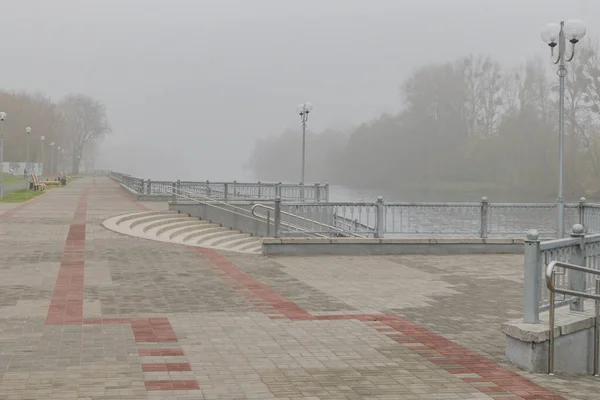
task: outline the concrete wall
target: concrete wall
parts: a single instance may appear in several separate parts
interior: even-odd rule
[[[365,239],[343,238],[322,239],[306,238],[284,238],[280,239],[268,238],[263,240],[263,255],[387,255],[420,254],[450,255],[455,254],[523,254],[524,246],[521,239],[397,239]]]
[[[251,214],[252,207],[257,204],[263,204],[269,207],[274,207],[274,202],[270,201],[231,201],[226,204],[221,202],[208,205],[202,203],[178,201],[177,203],[169,203],[169,209],[177,211],[234,229],[260,237],[269,237],[274,235],[274,213],[271,211],[270,222],[268,229],[266,219],[259,219]],[[328,216],[324,212],[317,209],[311,213],[305,216],[307,218],[313,218],[319,221],[327,222]],[[283,223],[298,223],[298,220],[293,217],[282,214],[281,219]],[[264,209],[258,209],[257,214],[266,216],[268,211]],[[293,235],[297,236],[302,235],[297,233],[287,233],[282,230],[281,235]],[[239,210],[240,208],[246,211]]]
[[[593,366],[594,332],[593,302],[589,301],[585,303],[586,312],[571,312],[568,306],[557,308],[556,313],[554,368],[554,373],[571,374],[593,374]],[[542,373],[548,373],[549,334],[548,311],[540,315],[540,324],[526,324],[521,320],[511,321],[502,325],[501,330],[506,336],[506,348],[505,353],[508,361],[529,372]]]

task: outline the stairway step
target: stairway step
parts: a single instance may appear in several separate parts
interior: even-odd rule
[[[189,217],[194,219],[186,222],[182,222],[170,224],[163,226],[159,229],[154,233],[158,236],[168,231],[180,228],[182,228],[194,225],[204,225],[208,223],[208,221],[199,220],[199,219],[193,217]]]
[[[226,230],[201,237],[200,239],[196,241],[196,244],[210,245],[209,243],[215,240],[217,240],[224,237],[233,235],[237,233],[239,233],[239,231],[235,231],[228,228],[226,228]]]
[[[211,229],[220,228],[220,226],[215,224],[207,223],[202,224],[198,224],[182,228],[170,233],[169,238],[174,239],[182,235],[192,232],[205,232]]]
[[[227,243],[224,247],[228,249],[237,248],[250,245],[250,244],[255,245],[262,241],[261,240],[260,238],[254,237],[249,237],[243,238]]]
[[[234,233],[230,236],[225,237],[213,240],[213,241],[206,243],[211,245],[212,246],[218,247],[222,245],[225,245],[230,242],[251,237],[250,234],[237,231],[237,232],[238,233]]]
[[[169,219],[177,218],[177,216],[172,214],[166,214],[162,213],[159,215],[157,215],[136,219],[129,225],[129,228],[133,229],[135,227],[144,224],[162,220]]]
[[[186,236],[181,241],[186,242],[196,238],[202,238],[199,240],[204,240],[204,237],[217,235],[229,232],[231,232],[231,229],[224,227],[217,226],[206,229],[200,230],[192,233]]]
[[[171,219],[166,219],[151,223],[143,227],[143,232],[147,232],[150,230],[161,226],[174,224],[179,222],[194,221],[198,221],[195,218],[187,216],[184,216],[180,217],[175,217]]]

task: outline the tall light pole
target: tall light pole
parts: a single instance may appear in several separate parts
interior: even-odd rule
[[[57,163],[56,172],[58,173],[60,171],[61,157],[60,158],[61,152],[61,147],[59,146],[57,146]]]
[[[41,166],[40,175],[42,180],[43,180],[44,170],[45,170],[44,165],[44,148],[45,136],[41,136],[40,138],[41,142]]]
[[[312,104],[306,102],[297,106],[297,111],[301,117],[303,133],[302,131],[302,156],[301,177],[301,185],[304,185],[305,179],[305,157],[306,135],[306,127],[309,113],[311,112],[313,108]]]
[[[27,149],[26,164],[25,168],[26,172],[25,176],[27,173],[31,173],[29,163],[30,163],[29,150],[30,136],[31,132],[31,128],[27,126],[26,131],[27,141],[27,145],[26,149]]]
[[[3,198],[3,176],[4,172],[3,167],[4,135],[4,121],[5,119],[7,114],[4,112],[0,112],[0,200],[4,199]]]
[[[51,149],[50,148],[51,154],[51,160],[49,173],[53,173],[54,163],[54,148],[55,142],[51,142],[49,145]]]
[[[575,45],[586,35],[586,28],[582,21],[578,20],[570,20],[568,21],[561,21],[560,24],[554,23],[547,24],[543,30],[541,36],[543,41],[548,44],[551,49],[552,60],[554,64],[558,64],[558,68],[557,73],[559,77],[559,169],[558,186],[557,209],[557,238],[564,238],[564,211],[565,207],[563,190],[564,184],[564,150],[565,122],[564,118],[565,108],[565,78],[567,74],[566,63],[572,61],[575,55]],[[567,39],[570,44],[570,49],[567,51]],[[555,58],[555,49],[558,45],[558,53]]]

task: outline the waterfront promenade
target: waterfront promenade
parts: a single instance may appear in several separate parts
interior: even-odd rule
[[[101,227],[102,220],[128,212],[167,208],[163,203],[138,203],[109,178],[82,178],[22,205],[0,205],[0,399],[461,399],[598,399],[598,378],[536,375],[524,373],[504,363],[504,340],[499,324],[521,315],[523,257],[514,255],[454,256],[265,257],[189,247],[124,236]]]

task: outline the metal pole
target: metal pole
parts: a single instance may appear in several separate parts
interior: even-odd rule
[[[308,113],[304,112],[301,117],[302,117],[302,125],[303,129],[302,140],[302,157],[301,184],[303,187],[305,180],[305,153],[306,131],[306,124]]]
[[[53,173],[54,169],[54,146],[51,146],[51,161],[49,173]]]
[[[26,167],[27,173],[31,173],[29,165],[29,159],[30,161],[29,154],[29,148],[30,138],[30,134],[28,131],[27,136],[27,145],[26,150],[27,148],[26,164],[25,169]]]
[[[564,124],[565,126],[564,118],[565,106],[564,102],[565,96],[565,77],[567,73],[565,63],[565,52],[566,46],[564,32],[563,33],[564,22],[561,20],[561,29],[559,35],[559,67],[558,71],[559,79],[559,170],[557,208],[557,238],[564,238],[564,207],[565,209],[563,190],[563,181],[564,147]]]
[[[2,119],[0,126],[0,200],[4,199],[3,198],[3,173],[4,175],[3,168],[3,160],[4,132],[4,119]]]
[[[44,141],[41,141],[41,167],[40,176],[42,181],[43,181],[44,163]]]
[[[553,290],[549,290],[549,337],[548,360],[548,375],[554,375],[554,334],[555,304],[555,293]],[[551,279],[554,284],[555,281],[555,274],[553,270]]]
[[[595,335],[594,344],[594,364],[593,368],[594,376],[599,376],[599,363],[600,353],[599,355],[600,347],[600,300],[595,300],[595,322],[594,337]],[[600,296],[600,279],[596,279],[596,294]]]

